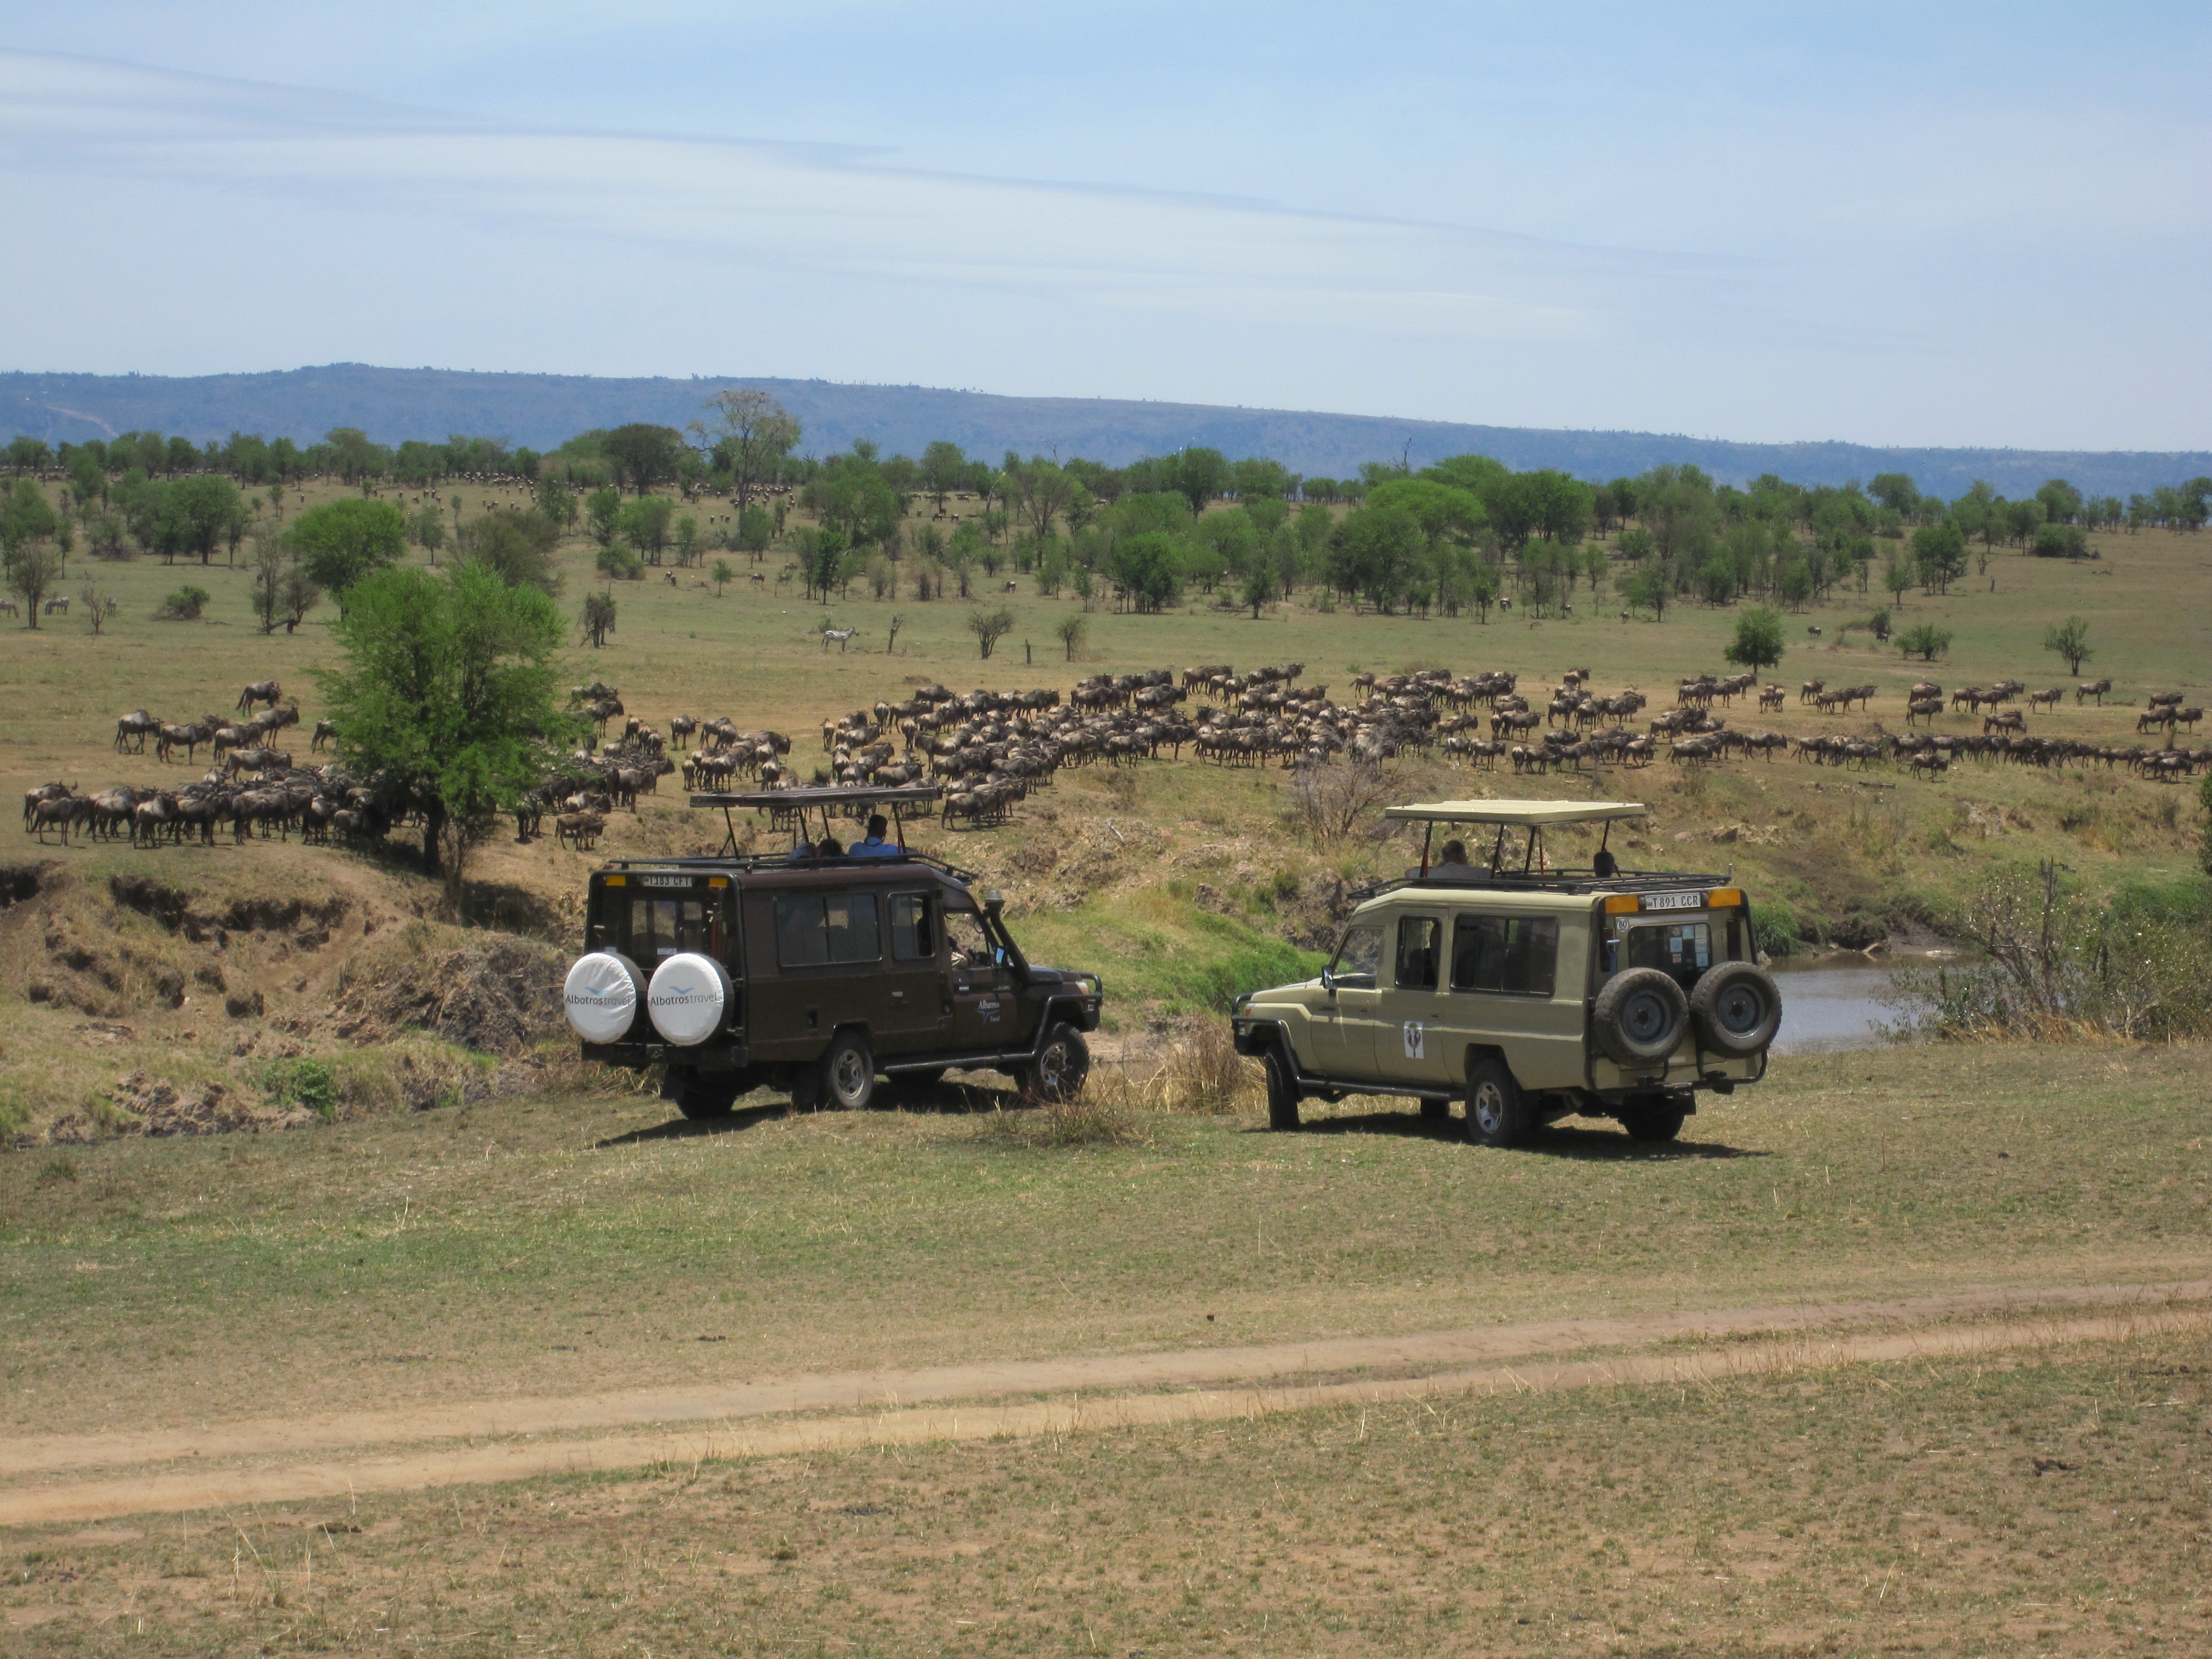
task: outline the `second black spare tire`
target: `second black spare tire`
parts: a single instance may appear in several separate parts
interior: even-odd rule
[[[1747,1058],[1763,1052],[1775,1040],[1781,1017],[1781,999],[1777,983],[1765,969],[1749,962],[1730,962],[1716,965],[1699,979],[1689,1000],[1703,1046],[1733,1058]]]
[[[1617,974],[1601,988],[1592,1012],[1592,1034],[1602,1053],[1623,1066],[1644,1066],[1664,1061],[1681,1042],[1690,1014],[1681,988],[1671,976],[1658,969],[1638,968]]]

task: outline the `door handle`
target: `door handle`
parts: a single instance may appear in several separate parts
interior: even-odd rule
[[[906,994],[902,991],[894,990],[890,994],[892,1000],[903,1000]]]

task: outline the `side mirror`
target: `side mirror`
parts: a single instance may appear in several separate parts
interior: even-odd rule
[[[1324,966],[1320,975],[1320,981],[1323,989],[1334,995],[1335,989],[1335,978],[1333,968]]]

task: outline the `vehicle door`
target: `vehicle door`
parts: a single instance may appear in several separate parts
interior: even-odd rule
[[[1501,1048],[1516,1078],[1525,1087],[1563,1087],[1581,1079],[1583,1057],[1581,945],[1577,943],[1569,975],[1561,977],[1562,931],[1559,917],[1507,912],[1465,912],[1454,916],[1449,983],[1450,1019],[1462,1047],[1467,1040]]]
[[[1348,928],[1328,970],[1328,986],[1313,1012],[1311,1069],[1328,1077],[1358,1079],[1375,1075],[1375,1036],[1383,947],[1383,927],[1378,923],[1364,922]]]
[[[945,956],[945,994],[951,1005],[949,1051],[963,1054],[998,1051],[1018,1040],[1016,1000],[1012,974],[979,910],[946,905],[942,916]]]
[[[1444,919],[1440,914],[1400,914],[1392,929],[1390,957],[1391,988],[1379,1000],[1374,1042],[1378,1074],[1388,1080],[1408,1084],[1455,1084],[1457,1066],[1439,1028],[1450,1012],[1443,986]]]
[[[753,1044],[771,1058],[806,1058],[820,1052],[831,1031],[842,1025],[858,1024],[867,1028],[872,1040],[884,1021],[885,1007],[880,902],[876,892],[825,890],[774,893],[771,940],[777,971],[773,981],[756,980]]]
[[[884,1010],[876,1051],[890,1056],[945,1047],[948,1005],[939,896],[933,889],[890,892],[885,896],[889,955],[882,975]]]

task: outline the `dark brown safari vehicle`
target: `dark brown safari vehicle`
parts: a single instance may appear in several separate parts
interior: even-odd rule
[[[995,1070],[1017,1079],[1032,1098],[1065,1099],[1081,1091],[1090,1060],[1083,1034],[1097,1029],[1103,988],[1096,975],[1030,964],[1006,927],[996,894],[975,895],[970,873],[904,848],[896,831],[878,842],[833,841],[832,818],[926,805],[939,792],[928,786],[881,790],[825,787],[694,795],[693,806],[759,810],[797,836],[793,854],[736,854],[732,838],[720,856],[612,860],[590,877],[585,953],[568,972],[563,1001],[586,1059],[636,1070],[665,1066],[664,1095],[690,1118],[727,1115],[737,1098],[761,1086],[788,1091],[794,1106],[859,1109],[871,1103],[878,1075],[927,1087],[951,1068]],[[822,835],[808,836],[808,813],[820,814]]]

